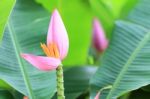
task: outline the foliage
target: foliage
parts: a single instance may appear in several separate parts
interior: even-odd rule
[[[119,0],[89,0],[90,2],[91,7],[94,13],[100,20],[103,25],[108,37],[111,38],[111,36],[114,25],[115,20],[120,18],[124,18],[124,16],[126,16],[131,9],[137,2],[137,0],[131,0],[133,1],[127,0],[123,0],[117,1]]]
[[[4,32],[4,34],[0,48],[0,99],[22,99],[24,95],[28,96],[31,99],[56,99],[56,75],[55,70],[47,72],[37,70],[32,66],[26,62],[20,57],[20,53],[24,52],[27,53],[32,53],[38,55],[44,55],[40,47],[40,42],[45,43],[50,16],[53,9],[57,8],[61,15],[67,29],[70,41],[70,47],[68,56],[64,63],[64,77],[65,93],[66,99],[86,99],[89,97],[93,99],[98,92],[101,91],[100,99],[148,99],[150,90],[149,86],[150,82],[150,60],[150,30],[149,32],[150,23],[149,0],[100,0],[26,0],[18,0],[15,4],[15,0],[0,0],[0,37],[1,39]],[[100,54],[91,48],[92,21],[95,16],[99,18],[106,32],[109,42],[109,46],[105,53]],[[97,70],[96,64],[100,66]],[[93,54],[90,54],[90,50]],[[12,10],[12,14],[10,14]]]
[[[150,17],[148,15],[150,14],[148,10],[144,10],[149,8],[149,0],[141,0],[138,4],[135,9],[131,11],[131,12],[127,18],[126,21],[120,21],[116,22],[116,24],[113,37],[109,47],[104,56],[101,66],[96,73],[91,81],[92,88],[93,90],[92,92],[93,96],[91,97],[95,96],[98,90],[106,86],[111,85],[112,87],[111,89],[104,91],[104,93],[102,97],[102,99],[107,99],[116,98],[130,91],[137,89],[150,83],[149,72],[150,67],[148,66],[150,65],[149,60],[149,53],[150,55],[149,48],[150,35],[149,28],[149,21]]]
[[[0,0],[1,4],[0,2],[0,14],[1,12],[0,17],[1,20],[0,21],[0,40],[2,38],[5,27],[7,23],[7,21],[12,10],[15,3],[15,0]]]
[[[41,52],[42,52],[40,48],[40,42],[45,42],[47,27],[49,20],[49,13],[48,13],[34,2],[30,0],[18,0],[10,18],[8,22],[7,29],[5,30],[4,37],[2,42],[2,46],[0,48],[0,68],[1,72],[0,73],[1,79],[8,83],[11,86],[15,89],[22,93],[22,94],[30,96],[33,99],[42,99],[40,98],[48,99],[53,96],[56,91],[56,82],[55,71],[49,72],[41,72],[30,65],[28,64],[20,58],[20,53],[23,52],[27,52],[31,53],[42,54]]]

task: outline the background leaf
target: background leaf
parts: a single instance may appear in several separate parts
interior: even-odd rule
[[[130,95],[129,99],[149,99],[150,95],[150,93],[148,92],[146,92],[140,89],[133,91]]]
[[[121,1],[115,0],[89,0],[90,2],[91,7],[96,17],[97,16],[100,20],[100,21],[104,27],[105,31],[106,32],[108,37],[111,38],[112,31],[114,26],[114,23],[116,19],[120,19],[121,17],[121,19],[127,16],[129,12],[134,6],[137,2],[137,0],[119,0]]]
[[[50,20],[50,14],[43,9],[33,1],[31,0],[18,0],[16,4],[13,12],[8,23],[7,28],[5,31],[4,37],[2,42],[2,46],[0,48],[0,75],[1,79],[8,83],[11,86],[15,89],[22,93],[22,94],[30,96],[30,99],[49,99],[53,96],[56,91],[56,82],[55,71],[49,72],[42,72],[36,69],[32,66],[26,62],[20,57],[20,53],[24,52],[25,53],[32,53],[38,55],[43,55],[43,54],[40,47],[40,42],[45,42],[47,32],[48,28],[49,18]]]
[[[111,38],[111,34],[113,27],[115,18],[114,17],[112,13],[106,6],[102,1],[103,0],[89,0],[90,2],[91,7],[95,15],[95,16],[99,18],[102,25],[105,30],[106,33],[107,31],[107,35],[110,39]]]
[[[36,2],[43,5],[47,10],[52,12],[58,5],[59,4],[59,0],[35,0]]]
[[[75,99],[80,95],[83,93],[87,93],[86,92],[88,93],[89,89],[89,81],[92,76],[95,72],[97,68],[93,66],[90,67],[88,66],[84,67],[74,67],[69,69],[64,72],[65,87],[66,99]]]
[[[7,21],[9,18],[9,16],[15,4],[15,1],[17,0],[0,0],[0,40],[2,38],[3,34]]]
[[[77,0],[72,1],[64,0],[62,3],[61,8],[60,10],[64,19],[64,21],[68,30],[70,42],[70,46],[69,50],[70,50],[67,58],[64,63],[67,65],[80,65],[80,66],[85,64],[86,62],[87,53],[89,48],[90,43],[90,39],[92,23],[92,16],[90,6],[88,2],[89,1]],[[83,39],[84,37],[84,41]],[[74,59],[76,60],[73,60]]]
[[[126,18],[126,21],[120,21],[116,23],[116,25],[112,39],[110,45],[103,58],[101,67],[98,70],[94,76],[91,81],[92,88],[93,90],[92,94],[92,98],[95,96],[99,89],[106,87],[104,86],[112,85],[112,87],[110,90],[106,90],[102,92],[102,96],[101,99],[115,99],[120,96],[128,92],[139,88],[146,85],[150,84],[150,77],[149,79],[150,71],[149,73],[150,67],[150,61],[149,63],[150,57],[150,48],[150,32],[149,28],[150,24],[150,12],[148,11],[150,2],[149,0],[141,0],[133,11],[130,13],[128,18]]]
[[[10,92],[5,90],[0,90],[0,99],[14,99]]]
[[[12,90],[12,87],[2,80],[0,80],[0,89],[11,90]]]
[[[114,18],[118,18],[123,14],[127,13],[132,9],[130,8],[134,8],[133,7],[137,2],[139,0],[131,0],[133,1],[127,0],[120,0],[122,1],[114,0],[98,0],[102,2],[107,9],[108,10],[110,11]],[[124,9],[127,9],[125,10],[124,11],[123,13],[122,10]]]

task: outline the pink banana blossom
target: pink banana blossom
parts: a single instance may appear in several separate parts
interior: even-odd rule
[[[26,96],[24,96],[23,99],[30,99]]]
[[[93,22],[93,34],[92,43],[94,44],[92,44],[95,49],[99,52],[101,53],[104,52],[108,45],[108,41],[106,37],[103,29],[99,21],[97,21],[99,20],[95,18]]]
[[[98,92],[94,99],[99,99],[100,95],[100,92]]]
[[[21,56],[27,61],[34,66],[40,70],[47,71],[54,70],[61,64],[61,60],[63,60],[66,56],[68,52],[69,46],[69,41],[68,37],[67,32],[64,25],[60,15],[58,11],[56,10],[54,10],[54,12],[52,14],[49,26],[47,38],[47,43],[45,44],[41,43],[41,47],[46,55],[47,56],[38,56],[31,54],[22,53]]]

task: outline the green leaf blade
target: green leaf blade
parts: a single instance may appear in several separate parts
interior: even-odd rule
[[[71,99],[69,98],[75,99],[80,95],[84,93],[87,93],[89,90],[89,81],[92,76],[95,72],[97,68],[92,66],[79,66],[77,67],[73,67],[69,69],[68,69],[64,72],[65,90],[66,99]]]
[[[150,57],[149,58],[150,53],[149,50],[150,42],[149,18],[150,19],[149,13],[147,10],[143,10],[143,9],[148,9],[148,4],[150,4],[149,0],[141,0],[141,2],[137,5],[135,9],[131,11],[127,20],[125,21],[121,21],[116,23],[116,27],[115,27],[113,36],[109,47],[104,56],[102,61],[102,65],[98,70],[94,76],[91,81],[91,85],[93,90],[92,96],[91,97],[93,98],[99,90],[106,86],[111,85],[112,85],[112,88],[101,93],[102,95],[101,99],[115,99],[124,94],[128,92],[139,88],[146,85],[150,84],[149,74],[150,68],[150,61],[149,63]],[[145,4],[145,8],[144,7]]]
[[[51,15],[34,2],[30,0],[18,0],[8,23],[8,27],[5,31],[4,37],[2,42],[2,46],[0,48],[0,67],[1,71],[0,72],[1,79],[8,83],[11,86],[23,94],[27,96],[30,96],[31,99],[49,99],[55,94],[56,90],[56,78],[55,71],[47,72],[43,72],[38,70],[21,58],[20,55],[22,53],[32,53],[38,55],[43,55],[42,49],[40,47],[40,42],[45,42],[47,33],[50,16]]]
[[[7,20],[8,20],[11,12],[15,4],[16,0],[0,0],[1,4],[0,2],[0,14],[1,12],[0,16],[0,20],[1,18],[0,23],[0,39],[2,39],[3,33],[5,29],[6,23],[7,25]]]
[[[140,75],[136,74],[137,75],[134,75],[133,71],[137,71],[141,69],[142,68],[138,69],[137,67],[136,60],[136,59],[138,56],[140,52],[149,40],[150,38],[150,32],[146,31],[143,27],[135,26],[137,27],[130,26],[129,24],[125,25],[130,27],[131,28],[133,28],[139,30],[137,31],[134,30],[134,32],[136,32],[139,37],[138,39],[136,38],[134,39],[138,40],[139,39],[139,43],[137,42],[135,42],[138,46],[136,47],[135,45],[135,49],[133,51],[131,50],[129,51],[133,53],[130,54],[130,56],[125,63],[122,68],[120,72],[115,80],[113,84],[113,86],[110,91],[107,97],[107,99],[113,98],[116,93],[116,98],[121,95],[127,92],[128,91],[133,90],[139,88],[139,84],[141,86],[143,86],[147,83],[140,83],[140,82],[145,79],[143,79],[138,82],[138,79],[134,79],[129,79],[129,76],[132,75],[131,77],[133,76],[133,78],[135,77],[134,76],[138,76],[140,77]],[[118,93],[117,89],[118,90],[122,92],[123,93]],[[129,46],[123,46],[126,48]],[[127,43],[132,43],[132,42],[131,40],[130,42]],[[131,31],[132,31],[132,29],[128,29]],[[119,32],[123,35],[121,31]],[[118,89],[120,88],[125,88],[123,89]],[[143,31],[139,31],[140,30],[144,30]],[[130,31],[126,32],[126,33],[130,33],[128,32]],[[135,40],[132,39],[133,41],[134,42]],[[138,83],[134,83],[136,82],[137,81],[137,82]],[[126,84],[126,85],[123,84],[127,83]],[[125,26],[121,26],[124,27],[125,27]],[[138,70],[133,70],[136,69]],[[120,29],[122,29],[121,27]],[[132,46],[134,46],[133,44]],[[122,53],[121,55],[123,55]],[[134,65],[135,63],[136,65]],[[142,72],[141,70],[140,72]]]
[[[145,85],[149,84],[150,82],[147,81],[150,79],[140,79],[141,73],[144,73],[144,71],[149,70],[146,64],[145,66],[141,67],[146,69],[141,70],[141,68],[136,64],[137,60],[140,61],[140,58],[137,58],[140,56],[138,56],[144,48],[149,41],[150,39],[150,32],[148,32],[148,30],[140,26],[133,24],[125,22],[118,22],[117,25],[117,27],[115,31],[116,34],[114,34],[115,36],[113,39],[114,44],[111,44],[105,56],[103,61],[102,66],[97,72],[94,78],[91,82],[93,85],[97,85],[97,83],[100,84],[96,87],[101,86],[99,89],[96,89],[97,91],[102,88],[109,85],[112,85],[112,88],[110,90],[106,99],[111,99],[112,97],[116,98],[121,95],[131,90],[133,90]],[[147,72],[144,74],[148,76]],[[133,71],[137,73],[134,74]],[[139,66],[140,64],[140,62],[139,61]],[[136,33],[136,34],[133,33],[137,32]],[[141,62],[142,63],[143,59]],[[137,80],[137,84],[136,82]]]
[[[16,53],[15,52],[18,62],[18,63],[20,67],[21,73],[23,77],[25,83],[29,96],[31,99],[35,99],[31,86],[29,80],[27,73],[27,72],[20,56],[21,51],[20,53],[19,45],[18,45],[16,37],[15,32],[10,22],[8,20],[8,30],[10,33],[10,37],[11,37],[14,48],[14,49]]]

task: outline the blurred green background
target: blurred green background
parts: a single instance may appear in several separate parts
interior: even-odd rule
[[[0,51],[0,74],[1,78],[0,85],[1,88],[0,93],[0,99],[14,99],[20,99],[24,96],[21,94],[28,95],[29,88],[34,89],[33,92],[39,98],[49,99],[54,95],[56,91],[55,72],[42,72],[37,70],[30,65],[24,61],[20,59],[19,53],[23,52],[28,53],[32,53],[38,55],[44,55],[40,47],[40,42],[46,42],[46,38],[48,27],[49,22],[52,11],[57,8],[61,15],[65,25],[68,32],[70,42],[69,53],[67,57],[63,62],[65,70],[64,73],[65,77],[66,98],[69,99],[72,97],[72,99],[88,99],[89,95],[90,88],[89,81],[92,76],[95,72],[97,68],[96,66],[89,66],[89,50],[91,46],[92,30],[92,22],[94,17],[98,18],[102,25],[109,41],[111,41],[113,33],[116,20],[127,20],[127,16],[132,10],[138,2],[138,0],[16,0],[0,0],[0,35],[2,48],[1,46]],[[139,96],[138,92],[143,93],[144,97],[149,97],[148,92],[139,89],[130,93],[132,98]],[[27,82],[23,81],[27,79],[29,83],[26,85]],[[98,65],[101,63],[93,64],[94,65]],[[126,99],[122,97],[118,99]],[[39,84],[45,86],[38,86]],[[46,84],[50,81],[51,83]]]

